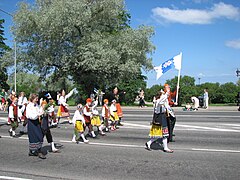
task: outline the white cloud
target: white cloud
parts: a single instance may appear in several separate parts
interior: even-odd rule
[[[167,22],[173,23],[190,24],[208,24],[212,23],[214,19],[224,18],[236,20],[240,18],[240,9],[229,4],[226,4],[222,2],[213,5],[213,7],[207,10],[193,9],[188,9],[182,10],[166,8],[158,7],[152,9],[153,16],[155,20],[156,20],[160,23]]]
[[[198,4],[207,2],[209,0],[191,0],[195,3],[199,3]]]
[[[228,47],[235,48],[236,49],[240,49],[240,39],[235,40],[228,41],[224,44]]]
[[[200,77],[204,77],[206,76],[202,73],[199,73],[198,76]]]

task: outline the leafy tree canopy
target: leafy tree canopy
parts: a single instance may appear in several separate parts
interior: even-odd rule
[[[150,40],[153,33],[153,27],[142,26],[137,29],[133,29],[129,26],[130,18],[130,14],[126,11],[123,0],[67,0],[38,0],[35,5],[31,6],[25,3],[21,3],[18,10],[14,16],[14,24],[13,31],[18,43],[21,44],[21,51],[20,60],[27,69],[40,74],[44,78],[54,73],[56,77],[68,77],[70,74],[75,82],[84,86],[86,91],[90,92],[94,86],[110,86],[117,83],[123,79],[135,78],[135,76],[141,72],[141,68],[148,70],[152,68],[151,58],[149,58],[149,54],[155,49]]]
[[[4,37],[4,26],[3,28],[4,19],[0,19],[0,87],[7,90],[9,89],[9,86],[6,82],[8,78],[7,71],[7,70],[3,64],[2,63],[2,59],[3,55],[7,52],[6,51],[10,50],[9,46],[6,45],[4,41],[5,40],[7,39],[5,38]]]

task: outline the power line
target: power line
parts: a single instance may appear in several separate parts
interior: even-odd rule
[[[4,13],[13,17],[13,15],[7,12],[2,9],[0,9],[0,11],[2,11]]]

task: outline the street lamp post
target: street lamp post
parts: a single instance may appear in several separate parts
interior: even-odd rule
[[[200,82],[201,78],[199,76],[198,81],[199,79],[199,84],[200,86]]]
[[[15,48],[14,55],[14,71],[15,69],[14,76],[14,88],[15,92],[17,92],[16,83],[16,75],[17,71],[16,73],[17,66],[16,68],[17,53],[17,51],[16,47],[17,49],[16,42],[15,40],[14,42],[14,50]]]
[[[236,76],[239,77],[240,75],[240,70],[238,68],[236,71]]]

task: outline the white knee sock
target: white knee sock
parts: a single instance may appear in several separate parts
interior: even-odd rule
[[[82,138],[84,142],[88,142],[88,141],[85,137],[83,133],[80,134],[80,135]]]
[[[95,133],[94,132],[94,131],[91,132],[92,136],[92,137],[96,137]]]
[[[167,142],[167,138],[163,138],[163,146],[164,150],[170,150],[168,147]]]
[[[72,140],[72,142],[76,142],[76,135],[74,133]]]
[[[147,143],[149,147],[155,140],[156,140],[158,139],[151,138]]]
[[[55,142],[51,142],[52,151],[53,150],[55,150],[56,149],[54,143]]]

